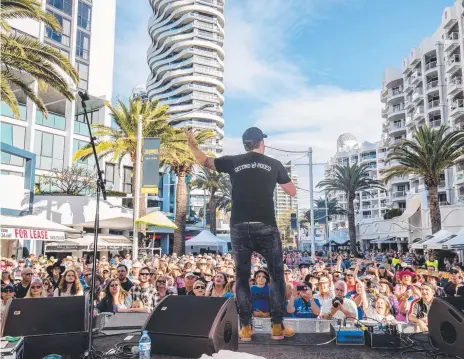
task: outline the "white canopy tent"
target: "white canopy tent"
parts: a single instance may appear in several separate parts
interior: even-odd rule
[[[228,249],[226,241],[219,238],[215,236],[208,230],[203,230],[196,236],[185,242],[185,248],[187,253],[195,252],[199,253],[201,249],[205,249],[216,250],[221,252],[226,253]]]
[[[423,250],[434,249],[431,246],[448,237],[452,235],[452,233],[446,230],[441,230],[432,235],[426,236],[422,239],[412,244],[411,248],[414,249],[425,249]]]
[[[458,232],[450,235],[444,238],[433,244],[427,246],[428,249],[449,250],[463,250],[464,248],[464,229],[462,229]]]

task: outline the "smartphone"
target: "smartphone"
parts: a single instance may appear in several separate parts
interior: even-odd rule
[[[298,285],[297,287],[297,291],[306,291],[310,288],[308,286],[304,285]]]

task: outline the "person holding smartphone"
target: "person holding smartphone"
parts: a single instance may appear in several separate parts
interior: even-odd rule
[[[313,294],[311,282],[306,284],[297,285],[292,292],[292,296],[289,301],[286,308],[288,314],[293,314],[297,318],[317,318],[320,313],[320,309],[321,305],[318,299],[315,299]]]

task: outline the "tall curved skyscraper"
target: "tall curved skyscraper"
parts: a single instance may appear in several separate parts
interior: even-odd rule
[[[223,118],[224,90],[223,78],[224,64],[224,0],[149,0],[154,13],[149,20],[148,28],[152,43],[147,52],[147,59],[151,73],[147,80],[147,94],[150,99],[155,98],[159,99],[161,103],[169,105],[172,119],[172,125],[176,127],[189,127],[214,130],[217,135],[216,139],[212,139],[201,147],[205,150],[218,154],[222,153],[222,143],[224,122]]]

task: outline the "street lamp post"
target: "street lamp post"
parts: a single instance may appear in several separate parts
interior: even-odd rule
[[[313,183],[313,166],[312,151],[312,147],[308,148],[309,171],[309,186],[310,218],[310,232],[311,250],[311,254],[312,260],[314,263],[316,259],[315,252],[315,240],[314,233],[315,227],[314,214]]]
[[[133,210],[134,217],[133,219],[134,223],[133,230],[133,253],[132,255],[134,260],[138,258],[138,233],[136,221],[139,217],[140,213],[140,195],[142,163],[142,157],[143,125],[143,120],[142,115],[139,115],[137,123],[137,141],[136,156],[135,193],[135,198],[133,204],[134,205]],[[172,117],[170,120],[174,120],[188,114],[203,110],[203,109],[210,108],[216,106],[213,104],[206,104],[199,107],[186,112],[180,115]]]

